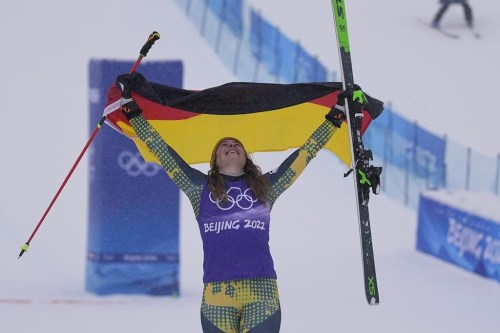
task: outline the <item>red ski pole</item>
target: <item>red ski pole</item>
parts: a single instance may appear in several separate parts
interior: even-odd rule
[[[30,243],[48,214],[50,210],[60,194],[88,148],[94,139],[106,119],[106,116],[103,116],[97,125],[86,144],[79,155],[72,167],[59,188],[35,228],[26,242],[21,247],[21,252],[19,253],[18,260],[28,250]],[[140,64],[141,60],[145,57],[156,40],[160,39],[160,34],[155,31],[149,35],[148,39],[142,48],[141,48],[139,56],[131,68],[130,73],[134,72]]]

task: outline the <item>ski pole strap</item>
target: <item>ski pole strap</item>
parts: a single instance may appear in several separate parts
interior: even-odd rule
[[[155,42],[156,40],[160,39],[160,34],[157,32],[155,31],[150,34],[148,39],[144,45],[141,49],[140,54],[142,57],[146,57],[150,49]]]

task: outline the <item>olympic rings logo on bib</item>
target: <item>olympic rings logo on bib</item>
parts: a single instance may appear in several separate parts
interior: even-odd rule
[[[226,206],[221,206],[221,200],[215,200],[212,195],[212,193],[209,194],[209,198],[211,202],[217,205],[220,210],[228,210],[232,209],[235,205],[241,209],[248,210],[252,208],[254,203],[258,201],[258,199],[254,199],[251,192],[251,189],[249,188],[242,192],[241,188],[235,187],[230,187],[227,192],[227,200],[224,205]]]

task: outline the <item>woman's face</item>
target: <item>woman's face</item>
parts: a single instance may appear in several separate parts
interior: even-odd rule
[[[216,164],[220,172],[240,170],[242,173],[246,163],[247,155],[245,150],[242,144],[238,140],[229,138],[222,141],[217,148],[216,155]]]

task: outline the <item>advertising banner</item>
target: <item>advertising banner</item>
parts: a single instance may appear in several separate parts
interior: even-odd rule
[[[450,191],[442,191],[438,192],[429,192],[421,194],[420,198],[417,239],[417,250],[427,253],[454,264],[479,275],[500,281],[500,224],[492,218],[499,216],[498,214],[500,199],[488,193],[480,194],[471,194],[466,192],[454,193]],[[497,212],[490,213],[485,209],[490,209],[496,207]]]
[[[144,162],[133,142],[110,127],[103,125],[89,150],[89,196],[88,219],[88,246],[86,270],[86,290],[99,295],[116,294],[179,295],[179,191],[160,166],[156,164]],[[134,61],[91,60],[89,66],[89,85],[90,131],[93,131],[102,117],[108,90],[118,75],[128,72],[133,65]],[[137,70],[151,81],[178,87],[182,87],[182,77],[183,69],[181,61],[144,61]]]

